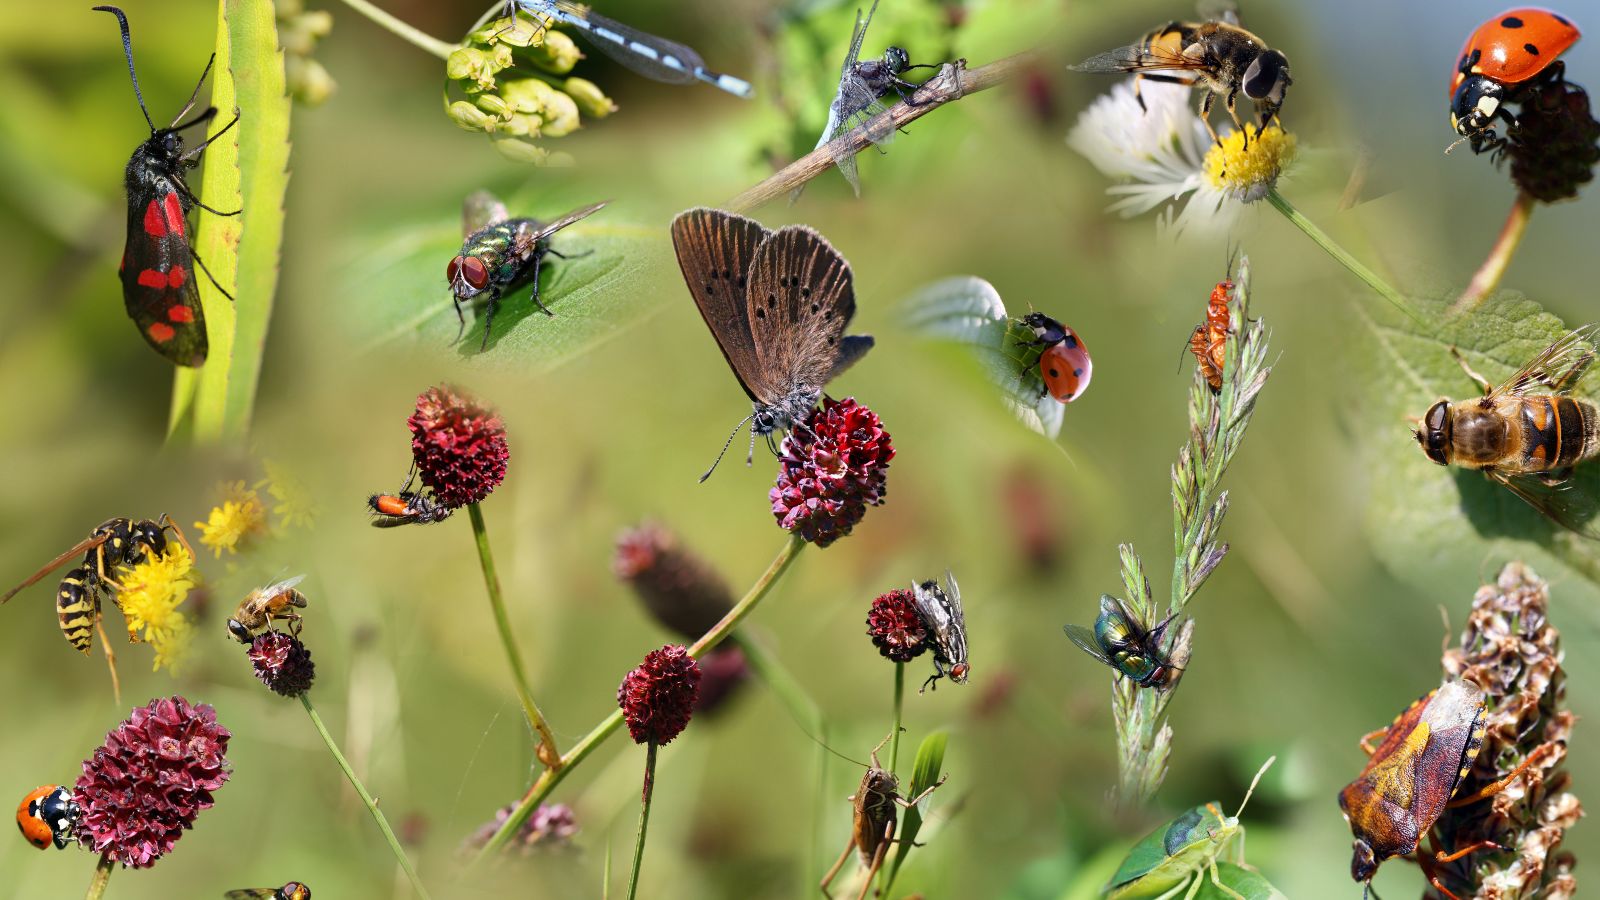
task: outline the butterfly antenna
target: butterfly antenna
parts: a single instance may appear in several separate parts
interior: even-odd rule
[[[722,460],[732,441],[743,427],[754,415],[754,411],[752,414],[746,417],[738,423],[730,434],[722,449],[717,456],[713,464],[699,479],[699,483],[704,483],[711,475]],[[753,448],[754,434],[752,430],[752,446]]]
[[[1260,769],[1254,778],[1234,818],[1238,818],[1249,801],[1260,779],[1275,762],[1276,756],[1274,755],[1267,760]]]
[[[113,6],[95,6],[92,10],[109,12],[118,19],[120,28],[123,46],[137,100],[152,133],[157,131],[149,114],[142,96],[142,92],[137,77],[131,49],[131,40],[128,22],[124,13],[121,9]]]

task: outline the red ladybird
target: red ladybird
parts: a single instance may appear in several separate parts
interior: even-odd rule
[[[1072,329],[1041,313],[1032,313],[1022,318],[1022,324],[1034,331],[1035,339],[1031,345],[1046,347],[1039,358],[1038,371],[1049,394],[1061,403],[1069,403],[1078,398],[1088,388],[1092,375],[1092,362],[1087,349]]]
[[[1532,85],[1548,81],[1560,81],[1564,74],[1564,63],[1556,58],[1578,41],[1580,33],[1575,24],[1560,14],[1540,8],[1521,8],[1508,11],[1486,21],[1469,37],[1458,58],[1450,82],[1451,126],[1478,152],[1499,148],[1506,141],[1490,127],[1498,117],[1514,128],[1516,120],[1505,108],[1505,104],[1523,101]]]
[[[19,805],[16,815],[18,827],[29,843],[40,849],[46,849],[53,843],[57,849],[64,849],[71,839],[81,813],[79,805],[67,789],[58,785],[45,785],[37,788],[27,794]]]
[[[1228,303],[1235,285],[1230,280],[1224,280],[1216,285],[1209,296],[1204,320],[1194,328],[1189,345],[1198,362],[1201,373],[1214,393],[1221,391],[1225,363],[1226,339],[1229,330],[1230,314]]]

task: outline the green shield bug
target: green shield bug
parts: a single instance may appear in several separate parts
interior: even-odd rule
[[[1186,885],[1185,900],[1196,897],[1207,875],[1215,887],[1225,894],[1243,900],[1243,896],[1220,881],[1217,864],[1226,853],[1232,862],[1243,865],[1243,830],[1239,817],[1261,777],[1275,761],[1275,756],[1268,759],[1255,776],[1238,811],[1230,817],[1224,815],[1219,803],[1211,802],[1191,809],[1148,835],[1136,844],[1102,891],[1102,896],[1112,900],[1141,900],[1145,898],[1174,898]]]

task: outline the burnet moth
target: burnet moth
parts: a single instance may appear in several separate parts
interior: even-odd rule
[[[215,59],[209,61],[190,99],[168,127],[156,128],[144,103],[134,65],[127,17],[119,7],[96,5],[95,10],[111,13],[118,19],[125,54],[137,100],[151,131],[150,137],[135,149],[124,172],[129,214],[127,240],[119,271],[127,312],[148,344],[164,357],[179,366],[200,366],[205,362],[208,348],[206,328],[195,279],[195,264],[205,271],[203,262],[194,254],[186,219],[188,211],[195,206],[218,215],[238,215],[240,211],[222,212],[202,204],[182,177],[184,169],[195,167],[204,148],[238,123],[238,115],[221,130],[186,152],[180,132],[211,121],[218,111],[212,106],[188,121],[179,123],[191,110]],[[217,289],[233,300],[218,284]]]

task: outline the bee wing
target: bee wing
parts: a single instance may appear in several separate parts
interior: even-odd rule
[[[1541,389],[1560,396],[1569,393],[1594,361],[1596,339],[1600,334],[1600,322],[1579,327],[1552,343],[1491,391],[1489,397],[1520,396],[1534,389]]]
[[[1555,523],[1581,536],[1600,540],[1600,506],[1593,497],[1574,489],[1569,482],[1548,483],[1535,476],[1511,476],[1490,472],[1490,477],[1507,488],[1518,497]]]
[[[1114,666],[1113,662],[1099,647],[1094,635],[1090,630],[1076,624],[1065,624],[1063,629],[1067,637],[1082,650],[1104,664],[1110,666]]]
[[[572,211],[551,222],[542,224],[540,228],[532,237],[536,240],[543,239],[591,215],[607,205],[611,201],[607,200],[592,204]]]
[[[1200,0],[1196,7],[1201,20],[1222,22],[1237,27],[1241,27],[1238,5],[1232,0]]]
[[[1096,73],[1135,73],[1147,71],[1180,70],[1197,70],[1206,68],[1204,59],[1200,56],[1189,56],[1158,44],[1140,42],[1098,54],[1078,64],[1067,67],[1073,71]]]
[[[263,597],[270,597],[294,588],[305,579],[306,575],[302,574],[281,580],[260,589],[259,592]]]
[[[70,548],[48,563],[23,582],[0,597],[0,604],[4,603],[16,594],[41,580],[51,572],[63,565],[68,561],[105,542],[105,536],[91,536]]]
[[[224,896],[227,900],[251,900],[251,898],[273,898],[277,896],[278,890],[269,888],[250,888],[248,889],[236,889],[227,892]]]

